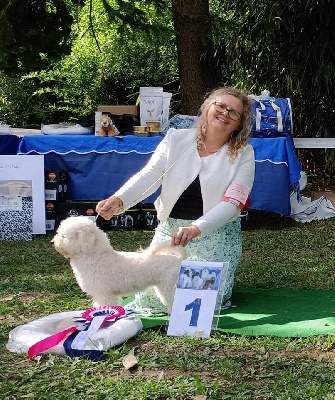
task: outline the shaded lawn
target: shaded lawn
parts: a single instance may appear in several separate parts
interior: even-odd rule
[[[30,398],[51,399],[194,399],[197,394],[210,399],[334,399],[335,387],[334,379],[335,367],[334,361],[335,335],[300,338],[255,337],[249,338],[225,334],[213,334],[211,338],[203,340],[192,338],[174,338],[166,336],[165,328],[148,330],[118,348],[110,350],[106,361],[96,363],[83,359],[73,359],[63,356],[48,356],[39,363],[31,363],[25,354],[9,353],[5,347],[10,330],[20,324],[54,312],[90,308],[90,299],[80,291],[66,260],[54,251],[49,242],[52,235],[35,238],[32,242],[0,242],[0,341],[1,351],[0,368],[1,372],[0,385],[1,398],[8,399]],[[244,249],[242,261],[236,272],[236,285],[242,287],[334,290],[334,254],[335,244],[333,219],[301,225],[288,218],[260,212],[250,212],[247,231],[243,232]],[[117,250],[134,250],[149,244],[152,236],[150,232],[116,232],[110,234],[112,243]],[[132,372],[124,371],[121,358],[131,350],[139,357],[139,367]]]

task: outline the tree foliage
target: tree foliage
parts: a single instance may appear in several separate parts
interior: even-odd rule
[[[293,118],[295,122],[295,134],[309,136],[333,136],[335,102],[333,95],[335,88],[335,32],[332,26],[335,16],[335,5],[329,0],[294,0],[289,1],[279,0],[268,1],[264,0],[250,1],[235,0],[226,2],[226,9],[217,12],[221,18],[229,15],[233,30],[230,34],[219,37],[216,43],[216,64],[227,65],[227,60],[231,66],[231,72],[244,86],[257,93],[264,89],[269,89],[272,96],[283,97],[290,97],[293,101]],[[227,50],[223,53],[219,51],[223,48]]]
[[[68,40],[70,35],[73,18],[69,11],[70,0],[1,0],[0,27],[0,69],[7,74],[14,74],[18,72],[22,73],[34,69],[40,69],[46,66],[48,60],[58,59],[65,54],[69,54],[71,50],[71,46]]]
[[[217,0],[196,2],[187,0],[0,0],[1,7],[0,22],[0,120],[4,123],[16,123],[14,115],[22,113],[21,124],[73,121],[80,115],[91,112],[100,104],[134,103],[140,86],[164,86],[166,90],[176,92],[180,81],[183,103],[192,106],[183,108],[186,112],[195,114],[204,93],[215,84],[238,86],[256,94],[267,88],[274,97],[291,97],[293,104],[294,135],[333,136],[335,102],[333,98],[335,79],[334,31],[331,26],[335,16],[335,7],[330,0],[256,0]],[[202,68],[198,75],[192,73],[195,65]],[[171,81],[177,84],[172,91]]]
[[[5,74],[2,78],[7,82],[4,86],[0,85],[0,100],[7,106],[0,107],[0,120],[4,123],[16,124],[18,120],[25,126],[41,123],[77,122],[80,117],[94,112],[98,104],[135,104],[140,86],[160,86],[164,83],[168,84],[177,80],[177,64],[172,23],[165,23],[171,19],[169,9],[159,10],[145,3],[136,5],[142,8],[141,19],[148,29],[142,30],[123,27],[120,19],[112,24],[101,0],[85,4],[72,27],[73,40],[70,54],[52,62],[49,67],[31,71],[10,79],[12,85],[8,85],[9,79]],[[29,101],[23,108],[20,94],[15,91],[20,85],[28,95]],[[13,120],[14,113],[8,111],[14,107],[19,118]],[[162,34],[158,35],[158,26],[163,26]]]

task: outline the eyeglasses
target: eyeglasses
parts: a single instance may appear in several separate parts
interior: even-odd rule
[[[229,109],[227,106],[227,105],[216,101],[211,104],[213,104],[216,111],[220,113],[222,113],[227,112],[228,116],[233,120],[236,121],[240,119],[241,118],[241,114],[236,111],[237,110]]]

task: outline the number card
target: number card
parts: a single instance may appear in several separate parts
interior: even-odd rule
[[[200,262],[183,260],[181,266],[167,332],[167,335],[174,336],[194,336],[204,338],[210,336],[215,310],[219,308],[221,301],[229,263],[227,262]]]

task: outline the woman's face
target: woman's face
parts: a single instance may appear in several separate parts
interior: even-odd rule
[[[208,129],[223,132],[225,135],[230,136],[232,132],[238,130],[241,125],[241,118],[243,114],[243,105],[242,101],[232,95],[225,94],[217,96],[213,99],[212,103],[209,107],[207,117]]]

